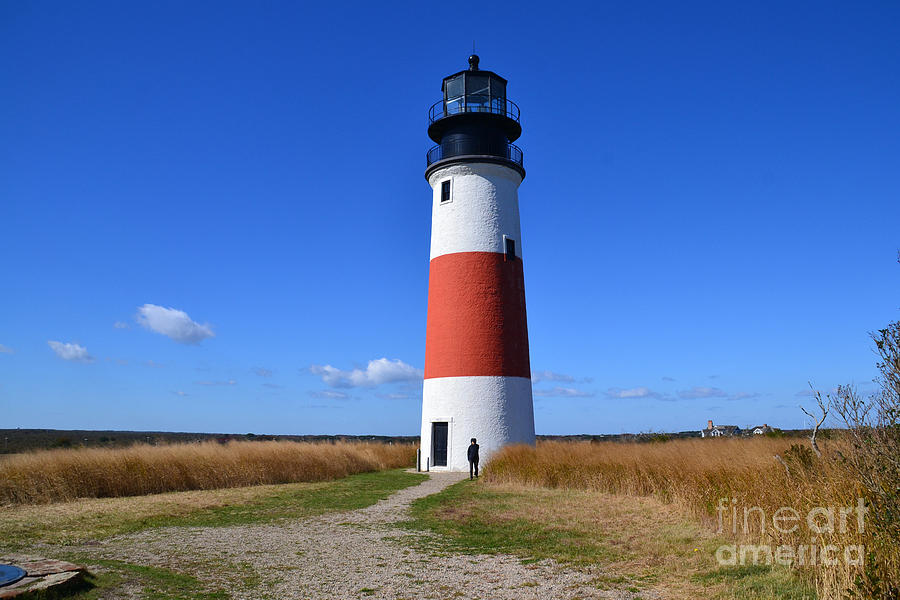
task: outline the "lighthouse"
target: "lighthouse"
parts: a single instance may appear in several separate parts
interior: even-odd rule
[[[522,151],[513,143],[521,134],[518,106],[506,97],[507,81],[495,73],[479,69],[479,56],[471,55],[468,69],[442,79],[442,99],[430,107],[428,119],[428,136],[437,144],[427,152],[425,177],[432,188],[432,218],[421,438],[421,463],[436,470],[467,471],[467,449],[471,438],[477,438],[482,463],[503,445],[535,442],[532,390],[525,302],[523,257],[517,189],[525,177]]]

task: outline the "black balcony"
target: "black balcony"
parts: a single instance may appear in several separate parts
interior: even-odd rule
[[[462,142],[448,142],[432,147],[426,154],[426,166],[430,166],[438,161],[459,156],[488,156],[507,160],[523,168],[523,151],[514,144],[508,143],[500,145],[496,144],[484,144],[472,143],[471,139]]]
[[[464,113],[485,113],[503,116],[513,120],[518,123],[520,118],[520,109],[513,101],[503,98],[484,96],[470,96],[464,95],[450,100],[440,100],[431,106],[428,113],[428,121],[430,125],[443,118]]]
[[[428,135],[434,142],[443,142],[446,135],[462,128],[472,128],[489,129],[502,132],[508,142],[514,142],[521,134],[519,106],[504,97],[495,97],[487,95],[463,95],[458,97],[438,101],[429,108],[428,115]]]

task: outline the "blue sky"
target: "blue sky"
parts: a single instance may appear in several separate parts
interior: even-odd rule
[[[29,427],[289,433],[416,434],[419,426],[430,230],[430,191],[424,179],[425,110],[439,98],[441,77],[464,68],[474,39],[483,66],[509,79],[508,95],[521,106],[527,177],[520,190],[529,326],[538,434],[697,429],[710,418],[721,423],[802,426],[808,381],[824,390],[849,381],[871,390],[875,359],[867,333],[898,318],[900,224],[900,6],[895,2],[680,2],[475,4],[450,9],[434,3],[153,2],[0,2],[0,353],[0,427]]]

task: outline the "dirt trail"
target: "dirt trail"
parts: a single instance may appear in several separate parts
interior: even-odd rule
[[[462,478],[464,474],[433,473],[426,482],[399,491],[383,501],[364,509],[275,524],[226,527],[162,528],[113,538],[89,549],[93,555],[190,572],[202,580],[210,578],[202,573],[219,571],[207,567],[223,563],[241,566],[235,576],[256,585],[236,585],[229,591],[233,599],[247,599],[448,598],[504,600],[598,598],[629,599],[636,596],[624,590],[601,590],[592,582],[601,571],[566,568],[548,560],[524,566],[518,557],[507,555],[433,555],[403,542],[410,536],[433,536],[426,532],[411,534],[395,525],[406,518],[411,501],[435,493]],[[646,599],[658,597],[644,590],[639,597]]]

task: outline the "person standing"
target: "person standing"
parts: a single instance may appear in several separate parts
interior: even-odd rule
[[[470,467],[470,480],[473,479],[473,472],[476,479],[478,476],[479,454],[479,446],[476,442],[476,438],[471,438],[471,442],[467,454]]]

